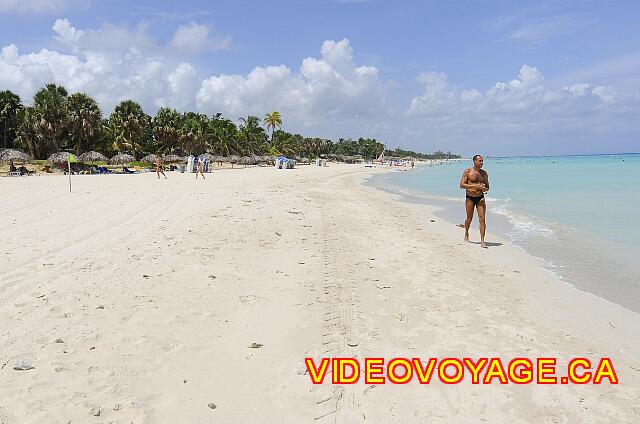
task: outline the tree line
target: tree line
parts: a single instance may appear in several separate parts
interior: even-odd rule
[[[282,117],[278,111],[267,113],[263,119],[253,116],[241,117],[237,124],[219,113],[212,115],[190,112],[182,112],[166,107],[160,108],[154,117],[146,114],[140,104],[132,100],[124,100],[117,105],[108,117],[104,116],[97,102],[90,96],[84,93],[69,94],[62,85],[48,84],[36,92],[31,106],[25,106],[18,95],[8,90],[0,91],[0,128],[2,132],[2,148],[21,148],[37,159],[46,159],[50,154],[64,150],[80,153],[96,150],[109,156],[118,153],[128,153],[138,158],[150,153],[157,154],[197,155],[207,152],[219,156],[281,155],[313,158],[330,155],[353,156],[359,155],[365,158],[377,158],[384,149],[384,144],[375,139],[361,138],[357,140],[341,138],[336,142],[326,139],[292,134],[282,130]],[[384,152],[388,156],[409,156],[421,158],[446,157],[457,157],[449,153],[436,152],[432,156],[401,149]]]

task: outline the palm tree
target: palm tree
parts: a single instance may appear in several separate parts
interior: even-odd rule
[[[67,91],[64,87],[53,84],[47,84],[44,88],[40,89],[34,96],[34,113],[33,115],[36,119],[35,126],[35,130],[39,139],[41,149],[40,154],[45,154],[60,149],[66,132],[67,110]]]
[[[240,118],[241,124],[239,130],[240,139],[241,143],[240,148],[245,155],[259,153],[265,146],[264,145],[266,141],[266,134],[263,128],[259,124],[259,119],[254,116],[249,116],[246,118]]]
[[[137,102],[130,100],[125,100],[116,106],[113,113],[109,116],[109,127],[114,136],[114,149],[120,152],[124,150],[130,151],[135,158],[137,148],[141,142],[144,135],[145,127],[149,125],[150,121],[150,117],[144,113],[141,106]]]
[[[189,153],[198,155],[204,153],[207,147],[209,138],[208,133],[208,116],[191,112],[189,112],[184,115],[182,124],[179,130],[179,140],[182,147]]]
[[[222,118],[220,114],[216,114],[209,122],[208,139],[209,143],[208,148],[211,152],[224,156],[228,156],[233,153],[236,154],[241,154],[241,150],[238,145],[239,136],[237,127],[230,119]]]
[[[181,125],[182,127],[183,116],[174,109],[164,108],[160,108],[153,120],[153,131],[155,139],[159,144],[160,149],[166,153],[173,153],[174,149],[178,147]]]
[[[298,142],[301,136],[291,134],[281,130],[273,132],[272,139],[272,145],[277,151],[286,156],[291,157],[295,156],[298,150]]]
[[[282,119],[281,114],[277,111],[272,111],[271,113],[267,113],[264,118],[264,121],[268,131],[271,127],[271,140],[273,143],[273,133],[276,128],[280,129],[282,126]]]
[[[20,97],[9,90],[0,91],[0,120],[2,123],[2,147],[10,147],[8,143],[9,138],[13,139],[17,136],[18,114],[23,108]]]
[[[38,137],[36,131],[35,131],[37,119],[36,113],[33,107],[26,107],[19,111],[17,119],[17,144],[29,153],[33,158],[44,157],[44,155],[40,156],[39,153]]]
[[[69,132],[73,140],[76,153],[79,154],[83,151],[88,150],[92,148],[101,129],[102,121],[102,114],[98,105],[94,99],[83,93],[76,93],[68,97],[68,116],[67,120]]]

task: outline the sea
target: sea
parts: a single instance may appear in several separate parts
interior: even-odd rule
[[[567,283],[640,313],[640,154],[600,154],[602,155],[531,157],[485,157],[483,169],[489,173],[490,191],[486,194],[488,231],[505,238],[534,256],[542,259],[547,268]],[[439,217],[454,224],[464,223],[464,191],[458,187],[464,169],[473,166],[471,159],[445,161],[435,164],[420,164],[413,170],[380,174],[370,179],[369,184],[405,196],[408,201],[440,206]],[[475,215],[470,234],[472,240],[479,241],[477,217]]]

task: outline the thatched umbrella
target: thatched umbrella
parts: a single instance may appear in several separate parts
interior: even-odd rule
[[[109,164],[112,165],[121,165],[126,163],[135,161],[135,157],[131,155],[127,154],[117,154],[109,160]]]
[[[19,150],[13,149],[5,149],[0,152],[0,162],[8,162],[12,161],[17,162],[31,162],[31,157],[27,154]]]
[[[98,152],[92,151],[81,154],[77,157],[80,162],[87,163],[89,162],[92,163],[100,161],[107,161],[108,159],[106,156]]]
[[[49,157],[47,161],[51,164],[65,164],[69,161],[69,157],[73,155],[72,153],[68,152],[61,151],[53,154]]]
[[[250,156],[251,164],[256,165],[260,163],[261,159],[260,157],[254,154],[253,154]]]
[[[239,156],[235,155],[230,155],[232,156],[229,156],[228,160],[232,165],[232,169],[233,167],[233,165],[239,163],[240,159],[241,159]]]
[[[155,163],[156,160],[158,156],[154,154],[149,154],[141,159],[141,162]]]
[[[205,153],[197,157],[201,160],[206,160],[210,162],[216,161],[215,160],[216,156],[215,156],[210,153]]]
[[[171,155],[167,155],[163,156],[162,160],[165,162],[169,163],[172,162],[184,162],[185,160],[184,158],[176,155],[170,154]]]

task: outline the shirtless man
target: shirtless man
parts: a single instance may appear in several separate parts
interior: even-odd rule
[[[167,177],[164,172],[163,170],[162,161],[159,155],[158,157],[157,155],[155,163],[156,168],[157,178],[160,179],[160,174],[161,172],[165,179],[167,179]]]
[[[204,170],[204,164],[202,160],[198,159],[195,160],[197,161],[196,168],[196,179],[198,179],[198,174],[200,174],[204,181],[205,177],[203,172]]]
[[[487,172],[481,169],[483,165],[483,157],[480,155],[474,155],[473,160],[474,166],[465,170],[460,181],[460,188],[466,190],[466,200],[465,204],[466,208],[465,232],[464,241],[469,242],[469,228],[473,218],[474,211],[474,207],[477,209],[480,226],[481,247],[486,248],[485,239],[486,222],[485,221],[486,205],[484,195],[489,189],[489,180]]]

